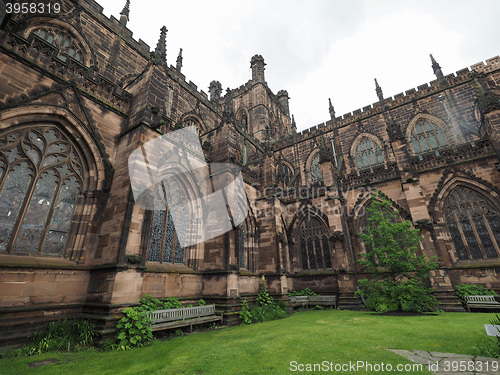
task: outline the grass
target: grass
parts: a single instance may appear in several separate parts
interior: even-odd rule
[[[52,352],[30,357],[7,358],[0,360],[0,375],[21,374],[175,374],[202,375],[218,374],[290,374],[290,362],[305,363],[319,363],[327,361],[337,364],[359,361],[397,365],[411,362],[387,350],[386,348],[434,351],[478,355],[478,350],[475,346],[483,339],[484,325],[494,318],[494,314],[468,313],[442,313],[436,316],[398,317],[373,315],[369,312],[324,310],[295,313],[289,318],[265,323],[234,327],[177,337],[167,341],[155,341],[151,346],[124,352],[105,352],[89,351],[77,353]],[[28,363],[56,357],[61,362],[34,368],[28,368]],[[414,374],[429,374],[431,372],[421,371]],[[354,374],[365,374],[368,372],[358,371]]]

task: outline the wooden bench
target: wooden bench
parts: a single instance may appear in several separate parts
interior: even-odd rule
[[[210,322],[222,321],[222,314],[217,315],[215,311],[215,304],[211,304],[211,305],[188,307],[172,309],[158,310],[147,313],[152,323],[151,329],[154,331],[177,328],[189,326],[191,333],[193,324],[194,325]]]
[[[495,301],[495,296],[489,295],[473,295],[471,296],[465,296],[465,299],[467,310],[469,313],[471,308],[479,308],[496,309],[500,310],[500,302]]]
[[[301,306],[331,306],[336,307],[337,296],[329,296],[314,295],[310,296],[294,296],[290,297],[290,302],[292,307]]]

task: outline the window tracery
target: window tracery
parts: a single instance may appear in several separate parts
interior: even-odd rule
[[[78,195],[82,191],[83,175],[83,166],[81,158],[72,142],[57,127],[48,125],[9,131],[0,137],[0,213],[0,251],[19,253],[34,253],[62,255],[66,244],[68,234]]]
[[[313,158],[310,168],[311,179],[311,183],[318,183],[322,182],[322,178],[321,167],[319,161],[319,153],[317,153]]]
[[[371,139],[367,137],[363,137],[359,142],[356,148],[355,155],[357,166],[360,169],[368,168],[383,163],[383,157],[382,152],[378,144]]]
[[[185,242],[186,234],[186,212],[180,209],[171,209],[165,205],[165,209],[154,210],[150,233],[148,262],[184,264],[184,247],[181,245]],[[180,187],[178,181],[173,181],[166,183],[161,184],[161,189],[163,196],[161,201],[166,202],[167,193],[165,189],[169,189],[169,196],[177,200]]]
[[[441,148],[447,145],[447,142],[444,136],[442,129],[438,125],[425,118],[417,120],[417,121],[411,130],[410,135],[410,140],[415,153],[418,154],[427,152]]]
[[[36,35],[58,48],[58,58],[62,61],[66,61],[68,56],[80,62],[83,62],[83,54],[78,44],[72,36],[68,33],[58,29],[51,27],[45,26],[33,30],[32,32]]]
[[[462,186],[458,186],[450,193],[445,202],[444,207],[444,213],[447,225],[459,260],[493,258],[497,258],[500,253],[500,214],[490,202],[481,194],[469,188]]]
[[[298,233],[300,258],[302,265],[302,269],[307,270],[315,270],[332,268],[332,262],[327,231],[323,223],[316,217],[312,216],[304,219],[300,224]]]

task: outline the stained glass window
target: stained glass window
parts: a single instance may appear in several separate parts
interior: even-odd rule
[[[164,209],[154,211],[151,226],[149,241],[149,250],[148,261],[170,264],[175,263],[180,264],[184,263],[184,248],[182,245],[186,237],[186,212],[181,209],[170,210],[166,205]],[[163,202],[167,201],[167,195],[169,195],[169,199],[177,198],[181,191],[177,182],[173,182],[162,184],[163,198]],[[164,189],[172,189],[168,192]]]
[[[76,60],[81,62],[83,54],[78,44],[74,39],[69,33],[50,27],[39,28],[31,31],[36,35],[58,48],[58,58],[62,61],[67,61],[68,56]]]
[[[367,137],[363,137],[360,141],[356,149],[355,154],[356,162],[359,169],[366,168],[377,165],[383,163],[383,159],[382,152],[378,144],[374,142],[374,141]]]
[[[82,160],[76,148],[65,134],[54,126],[47,125],[35,127],[25,127],[21,129],[9,130],[0,135],[0,213],[0,251],[23,253],[37,253],[62,255],[64,250],[78,195],[82,188],[83,174]]]
[[[311,177],[311,182],[314,183],[320,183],[322,180],[322,176],[321,169],[319,161],[319,153],[317,153],[314,157],[312,161],[310,169]]]
[[[301,223],[298,231],[299,239],[299,245],[300,259],[302,263],[302,269],[323,269],[332,268],[332,264],[327,230],[324,224],[315,216],[305,218]]]
[[[410,139],[414,150],[416,154],[423,153],[430,151],[435,150],[447,145],[447,143],[442,130],[439,126],[432,122],[427,119],[419,119],[411,131]]]
[[[450,193],[445,202],[444,207],[444,212],[447,225],[459,260],[493,258],[498,258],[500,241],[499,231],[500,215],[493,205],[481,194],[476,191],[466,187],[458,186]]]

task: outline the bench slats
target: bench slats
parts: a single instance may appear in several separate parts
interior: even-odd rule
[[[298,304],[307,305],[331,305],[336,306],[336,304],[337,296],[327,296],[315,295],[313,296],[294,296],[290,297],[290,301],[292,305],[300,305]]]
[[[495,300],[494,296],[490,295],[474,295],[470,296],[465,296],[465,300],[467,309],[470,313],[470,308],[481,308],[500,309],[500,303]]]

